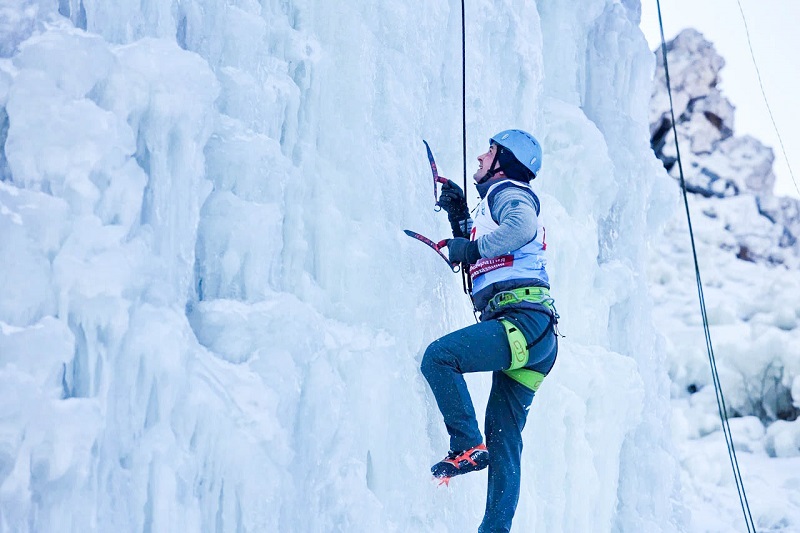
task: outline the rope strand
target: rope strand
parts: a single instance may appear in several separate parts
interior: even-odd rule
[[[463,168],[463,178],[465,197],[467,189],[467,171],[466,167],[467,151],[466,118],[466,65],[465,48],[466,50],[465,37],[466,30],[465,21],[465,0],[462,0],[461,4],[462,38],[462,146]]]
[[[756,72],[761,92],[771,121],[779,141],[780,146],[782,151],[792,180],[799,194],[800,189],[795,178],[784,144],[782,137],[779,131],[765,92],[761,75],[754,53],[751,41],[750,34],[745,15],[741,2],[737,0],[737,2],[743,21],[749,49]]]
[[[463,188],[465,199],[467,198],[467,151],[466,118],[466,35],[465,12],[465,0],[461,0],[461,7],[462,37],[462,47],[461,51],[462,55],[462,150]],[[464,292],[469,296],[472,303],[474,313],[474,301],[472,298],[472,281],[469,272],[469,264],[466,268],[462,268],[462,283]],[[476,315],[476,323],[478,319]]]
[[[678,137],[669,75],[666,44],[661,13],[660,0],[656,0],[661,38],[661,47],[664,63],[666,87],[668,92],[673,133],[680,178],[680,184],[686,213],[694,263],[699,298],[707,351],[708,355],[719,413],[738,493],[741,506],[748,532],[756,532],[739,467],[728,420],[727,411],[717,369],[714,355],[699,266],[688,201],[687,191],[679,148]]]

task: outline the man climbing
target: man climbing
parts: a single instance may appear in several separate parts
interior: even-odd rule
[[[450,437],[450,453],[431,468],[433,475],[446,483],[455,476],[489,467],[486,511],[478,533],[509,532],[519,497],[522,433],[530,404],[542,380],[553,367],[557,353],[555,326],[558,316],[549,293],[549,281],[544,254],[546,248],[544,228],[538,227],[539,201],[529,184],[541,167],[542,154],[540,145],[532,135],[520,130],[506,130],[491,138],[489,151],[478,157],[479,167],[474,177],[481,200],[474,211],[474,222],[470,217],[464,193],[452,180],[444,184],[439,204],[448,214],[454,237],[447,242],[450,262],[469,265],[473,303],[480,316],[480,322],[449,334],[431,343],[424,355],[420,368],[433,392]],[[492,386],[486,410],[484,445],[463,373],[493,371]]]

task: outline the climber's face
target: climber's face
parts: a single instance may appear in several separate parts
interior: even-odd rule
[[[478,157],[479,167],[473,177],[476,182],[480,183],[489,171],[496,155],[497,147],[496,143],[491,143],[489,150],[485,153],[479,156]],[[495,178],[504,174],[500,171],[495,174]]]

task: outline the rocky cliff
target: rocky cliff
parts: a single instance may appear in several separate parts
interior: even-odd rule
[[[774,196],[773,150],[752,137],[735,135],[734,108],[721,90],[720,72],[726,63],[698,31],[685,30],[668,44],[669,69],[682,164],[689,196],[688,202],[715,358],[734,442],[751,509],[761,531],[800,531],[800,409],[800,278],[796,269],[800,266],[798,200]],[[679,174],[661,51],[656,50],[657,64],[650,111],[651,145],[675,182],[674,215],[664,228],[664,234],[652,242],[648,273],[654,320],[661,335],[668,361],[672,403],[670,430],[682,468],[681,483],[687,507],[691,510],[691,531],[741,531],[742,517],[721,427],[698,300],[693,254],[682,196],[677,182]]]
[[[722,244],[741,259],[790,266],[798,266],[800,226],[800,203],[797,199],[774,196],[773,150],[752,137],[735,135],[734,120],[735,108],[719,89],[720,73],[726,62],[697,30],[687,29],[667,44],[670,78],[683,170],[688,191],[702,197],[722,200],[708,203],[704,212],[709,218],[725,217],[724,228],[732,238]],[[656,50],[657,66],[650,111],[651,146],[674,179],[679,179],[679,173],[662,54]]]

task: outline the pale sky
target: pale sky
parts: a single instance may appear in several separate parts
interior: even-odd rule
[[[736,108],[734,127],[735,136],[749,134],[773,149],[775,157],[776,195],[800,197],[791,175],[758,83],[758,77],[748,45],[744,22],[737,0],[661,0],[661,11],[667,42],[685,28],[692,27],[701,32],[714,46],[727,63],[720,73],[720,89]],[[800,0],[740,0],[750,34],[753,51],[760,72],[766,95],[788,156],[795,180],[800,187],[800,103],[797,96],[800,88]],[[656,0],[642,0],[642,18],[641,27],[652,48],[661,47]]]

